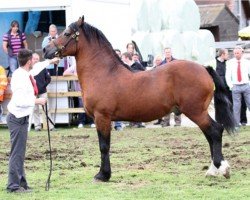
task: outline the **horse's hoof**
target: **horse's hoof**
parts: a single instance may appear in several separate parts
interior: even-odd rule
[[[223,175],[226,179],[230,179],[230,171],[226,171],[225,175],[224,173]]]
[[[95,178],[94,178],[93,181],[94,183],[98,183],[105,182],[99,179]]]
[[[225,178],[229,179],[230,177],[230,166],[226,160],[225,161],[221,161],[221,166],[219,167],[219,171]]]
[[[108,176],[104,176],[103,174],[99,172],[99,173],[95,175],[94,180],[94,182],[108,182],[111,176],[110,175]]]
[[[219,170],[214,166],[213,161],[212,161],[210,166],[205,175],[207,177],[214,177],[219,175]]]

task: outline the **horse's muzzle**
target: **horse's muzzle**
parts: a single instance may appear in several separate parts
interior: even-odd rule
[[[60,54],[57,50],[56,48],[51,48],[50,46],[46,46],[43,50],[44,54],[44,58],[47,59],[51,59],[55,57],[60,57],[59,54]]]

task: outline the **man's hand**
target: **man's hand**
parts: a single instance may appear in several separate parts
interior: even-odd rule
[[[51,65],[52,64],[58,64],[60,60],[60,58],[58,57],[56,57],[54,58],[49,61]]]
[[[37,98],[35,101],[35,104],[44,105],[46,104],[47,100],[48,99],[44,98],[40,97],[41,98]]]

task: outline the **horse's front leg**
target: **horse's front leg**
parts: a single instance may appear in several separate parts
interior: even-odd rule
[[[100,152],[101,152],[101,162],[100,171],[95,175],[94,179],[97,181],[101,181],[105,182],[109,181],[109,180],[111,176],[110,155],[109,156],[110,147],[110,141],[111,135],[110,137],[111,129],[111,122],[110,118],[102,115],[103,116],[95,116],[95,119],[96,127],[98,135]]]

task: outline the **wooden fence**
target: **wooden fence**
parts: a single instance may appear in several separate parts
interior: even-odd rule
[[[49,100],[53,99],[59,102],[61,98],[66,98],[81,97],[81,92],[79,91],[74,91],[70,90],[70,85],[72,85],[73,81],[78,81],[77,76],[61,76],[55,77],[57,76],[52,76],[51,78],[51,82],[49,86],[49,87],[50,89],[52,88],[52,90],[48,91],[48,96]],[[50,106],[49,113],[54,114],[56,109],[56,114],[66,114],[79,113],[83,113],[85,112],[83,107],[78,107],[76,108],[71,105],[68,107],[59,108],[55,109],[55,106]],[[9,84],[7,91],[5,92],[3,105],[4,115],[8,114],[7,113],[7,105],[10,99],[12,94],[11,93],[10,86]],[[56,92],[56,87],[54,87],[55,85],[62,83],[60,82],[66,83],[68,87],[67,86],[67,91],[63,91],[57,90]],[[43,113],[42,121],[43,119],[43,127],[46,128],[46,122],[44,112],[40,111]],[[52,84],[54,86],[52,87],[50,87]],[[4,119],[3,123],[6,123]]]

